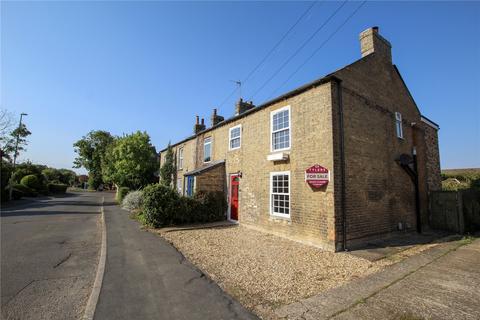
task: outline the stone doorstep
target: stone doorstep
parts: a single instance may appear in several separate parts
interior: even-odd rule
[[[370,297],[376,293],[400,280],[451,251],[462,245],[457,241],[448,243],[440,244],[395,264],[388,266],[384,269],[376,273],[363,278],[354,280],[339,287],[328,290],[320,294],[276,309],[275,313],[279,318],[291,320],[296,319],[328,319],[354,306],[365,299]]]

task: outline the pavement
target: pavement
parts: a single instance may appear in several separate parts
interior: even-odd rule
[[[157,235],[143,230],[137,222],[129,218],[129,213],[112,203],[112,198],[106,198],[106,204],[104,208],[107,231],[107,258],[103,283],[95,313],[94,320],[110,319],[258,319],[228,295],[215,283],[183,257],[174,247]]]
[[[386,258],[422,244],[429,244],[440,243],[459,239],[462,237],[458,235],[453,235],[447,232],[441,231],[434,231],[430,230],[428,231],[424,231],[420,234],[415,231],[411,232],[402,232],[392,233],[389,237],[372,240],[365,245],[362,245],[358,248],[349,248],[350,252],[349,253],[353,255],[373,262],[379,260]]]
[[[476,320],[480,319],[480,238],[475,240],[461,240],[440,244],[417,255],[410,257],[379,272],[367,277],[358,279],[343,286],[329,290],[323,293],[280,308],[276,310],[277,316],[282,319],[343,319],[361,320],[366,319],[395,319],[412,320],[427,319]]]
[[[58,197],[42,197],[17,201],[1,207],[1,299],[2,319],[78,319],[83,315],[84,307],[90,293],[96,270],[100,243],[100,235],[99,215],[102,199],[101,194],[91,193],[73,193]]]

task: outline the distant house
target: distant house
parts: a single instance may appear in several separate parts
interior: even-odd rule
[[[234,116],[226,120],[213,111],[210,128],[197,116],[193,135],[172,145],[177,161],[176,187],[181,194],[192,195],[199,190],[217,190],[225,192],[229,203],[228,219],[276,234],[320,246],[328,250],[337,251],[386,235],[397,230],[415,230],[428,223],[428,199],[430,191],[440,189],[441,185],[437,131],[439,125],[422,115],[392,59],[390,43],[379,34],[378,27],[364,30],[360,35],[362,58],[324,77],[295,89],[259,106],[242,100],[237,102]],[[418,171],[418,193],[415,187],[415,157]],[[161,165],[165,158],[166,148],[161,153]]]

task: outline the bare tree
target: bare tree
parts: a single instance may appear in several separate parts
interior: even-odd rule
[[[6,109],[0,109],[0,141],[4,142],[3,141],[7,135],[11,134],[10,133],[13,129],[14,125],[13,114]]]

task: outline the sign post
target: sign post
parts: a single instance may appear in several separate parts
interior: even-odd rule
[[[324,186],[327,185],[330,179],[330,174],[329,170],[317,164],[305,170],[305,181],[313,188],[319,188]]]

